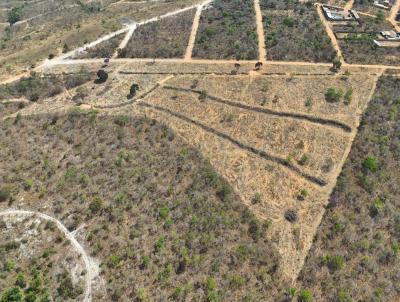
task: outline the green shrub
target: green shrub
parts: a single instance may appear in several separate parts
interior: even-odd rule
[[[307,164],[309,161],[309,156],[307,154],[303,154],[299,161],[299,164],[303,166]]]
[[[101,210],[102,206],[102,201],[100,197],[95,197],[93,201],[89,204],[89,208],[92,213],[95,214],[99,212]]]
[[[162,219],[166,219],[168,216],[169,212],[169,208],[167,206],[163,206],[159,211],[159,215]]]
[[[283,19],[283,24],[288,27],[293,27],[295,23],[295,21],[293,17],[287,16]]]
[[[6,260],[4,264],[4,270],[9,272],[10,271],[15,270],[13,269],[17,266],[16,265],[15,261],[11,260]]]
[[[261,203],[262,199],[262,197],[261,193],[257,192],[256,192],[252,199],[252,203],[255,204]]]
[[[7,186],[4,186],[0,188],[0,202],[4,202],[8,200],[11,196],[11,188]]]
[[[3,292],[0,299],[0,302],[22,302],[23,300],[23,294],[20,288],[18,287],[14,287],[4,290]]]
[[[156,252],[157,252],[161,251],[164,247],[165,246],[166,238],[165,236],[161,236],[156,242],[155,244],[155,248]]]
[[[339,289],[337,296],[337,301],[340,302],[351,302],[353,301],[347,289],[341,288],[343,289]]]
[[[353,88],[349,88],[346,92],[344,96],[344,102],[347,106],[348,105],[351,103],[353,96]]]
[[[306,100],[304,106],[305,104],[305,107],[311,108],[313,104],[312,98],[310,97],[309,96]]]
[[[31,179],[27,179],[25,180],[23,185],[25,190],[27,190],[27,191],[31,189],[33,185],[33,180]]]
[[[299,302],[308,302],[312,301],[312,295],[311,291],[307,290],[302,290],[299,296]]]
[[[328,266],[328,268],[334,271],[338,270],[344,267],[345,261],[343,257],[339,255],[327,255],[323,257],[323,260],[324,264]]]
[[[8,22],[12,25],[21,20],[22,16],[22,13],[21,8],[17,7],[13,7],[8,13]]]
[[[364,169],[372,172],[376,172],[379,168],[379,164],[377,158],[374,156],[369,156],[364,160],[363,165],[362,163]]]
[[[376,212],[378,213],[382,211],[384,209],[385,205],[384,201],[378,197],[376,198],[375,198],[373,202],[373,206]]]
[[[126,126],[127,125],[129,120],[127,116],[119,116],[115,118],[114,123],[122,127]]]
[[[329,88],[328,88],[325,94],[325,98],[327,102],[331,102],[331,103],[335,102],[339,102],[343,95],[343,91],[341,89]]]

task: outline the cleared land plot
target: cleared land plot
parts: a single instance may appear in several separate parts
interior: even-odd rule
[[[120,75],[115,77],[102,84],[98,84],[90,83],[75,91],[76,99],[80,98],[80,102],[101,108],[113,107],[135,102],[137,99],[142,97],[153,90],[157,85],[160,80],[166,77],[165,75]],[[133,84],[139,85],[139,89],[134,96],[129,96],[130,89]]]
[[[400,121],[399,117],[400,101],[399,97],[400,79],[395,77],[383,76],[378,83],[376,92],[363,117],[361,126],[353,145],[352,149],[330,200],[328,209],[318,230],[315,242],[298,281],[300,287],[309,289],[313,292],[316,301],[397,301],[400,294],[398,283],[398,276],[400,272],[399,244],[400,238],[400,193],[398,185],[400,181],[400,151],[399,137]]]
[[[0,215],[0,262],[1,266],[0,291],[0,297],[6,301],[24,301],[11,299],[11,294],[24,296],[25,301],[33,301],[37,300],[48,301],[64,301],[69,300],[82,301],[84,296],[86,267],[83,262],[79,259],[79,255],[54,223],[30,216],[6,215]]]
[[[136,29],[126,47],[119,51],[119,57],[126,58],[179,58],[184,56],[188,43],[195,12],[195,8],[186,12],[140,26]]]
[[[331,62],[336,54],[321,22],[315,7],[308,5],[297,4],[294,9],[288,10],[276,10],[264,9],[263,12],[264,17],[263,20],[266,39],[267,57],[271,60],[302,61],[317,62]]]
[[[98,282],[93,283],[93,301],[109,301],[113,300],[132,301],[144,296],[159,300],[170,297],[185,301],[202,301],[212,297],[229,301],[246,298],[261,301],[267,291],[273,298],[276,294],[276,283],[280,283],[279,272],[279,255],[265,237],[269,226],[268,222],[257,219],[244,205],[225,180],[218,175],[204,158],[167,127],[149,119],[97,115],[95,111],[89,111],[83,114],[76,110],[70,112],[67,116],[51,115],[23,118],[17,123],[11,120],[0,124],[0,171],[1,189],[9,188],[9,195],[0,202],[0,209],[11,206],[35,209],[60,219],[69,230],[78,230],[77,236],[87,252],[99,261],[100,273]],[[32,180],[30,188],[24,186],[26,179]]]
[[[373,82],[372,76],[361,74],[352,76],[334,77],[330,75],[320,76],[259,76],[255,77],[241,76],[236,77],[224,76],[179,76],[169,81],[166,85],[181,88],[207,92],[208,96],[217,96],[223,99],[242,104],[248,105],[260,110],[267,109],[277,112],[287,112],[295,114],[297,113],[323,119],[336,121],[354,128],[356,124],[354,117],[354,112],[360,112],[365,106],[369,92],[368,90],[371,86]],[[344,93],[350,90],[353,91],[351,103],[345,104],[343,99],[337,102],[327,102],[324,95],[329,87],[337,89],[341,89]]]
[[[197,58],[218,59],[234,59],[239,60],[254,59],[258,59],[258,40],[256,26],[254,4],[253,0],[216,0],[203,10],[201,17],[198,31],[193,52],[193,57]]]
[[[112,56],[120,44],[122,40],[124,37],[125,33],[116,36],[110,39],[99,44],[94,47],[86,49],[84,52],[73,57],[75,59],[96,58],[108,58],[112,57]]]
[[[384,31],[393,30],[393,26],[388,22],[385,21],[381,22],[377,22],[375,18],[367,16],[361,16],[362,21],[361,26],[333,26],[334,32],[345,32],[349,34],[343,39],[339,39],[338,42],[345,60],[347,63],[368,64],[400,65],[400,47],[379,47],[374,44],[373,40],[378,38],[379,32]]]
[[[279,117],[256,110],[234,106],[230,103],[220,104],[221,95],[212,95],[210,90],[194,92],[184,92],[171,89],[167,87],[179,83],[181,77],[166,82],[164,88],[156,90],[151,96],[140,102],[133,108],[167,124],[185,138],[190,144],[199,148],[217,170],[229,180],[244,202],[259,217],[273,220],[268,235],[276,245],[282,257],[281,270],[288,276],[294,276],[299,270],[307,252],[329,196],[330,189],[333,185],[347,154],[355,129],[350,133],[343,130],[290,117]],[[373,83],[371,80],[363,93],[357,93],[359,107],[347,107],[348,111],[352,110],[353,120],[357,120],[368,98]],[[228,84],[220,89],[226,93],[235,85],[243,88],[243,78],[235,77],[236,83],[217,77],[211,78],[207,81],[212,88],[214,83]],[[332,82],[323,83],[325,92],[330,86],[335,86],[336,79],[332,76]],[[288,209],[296,213],[293,223],[289,222]],[[252,90],[262,90],[264,86],[260,85]],[[289,98],[299,95],[293,90]],[[347,83],[344,81],[341,87],[345,91]],[[281,79],[281,85],[286,85],[286,79]],[[309,116],[314,114],[311,106]],[[282,100],[282,104],[291,103]],[[201,83],[202,77],[196,79]],[[187,89],[187,81],[183,80]],[[254,104],[258,109],[262,106]]]

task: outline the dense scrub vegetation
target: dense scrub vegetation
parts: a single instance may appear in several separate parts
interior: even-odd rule
[[[258,59],[258,39],[256,29],[254,5],[253,0],[216,0],[207,8],[202,13],[199,28],[193,53],[193,57],[216,59]]]
[[[191,10],[180,14],[143,25],[136,29],[126,47],[119,52],[119,57],[128,58],[177,58],[182,57],[185,53],[188,43],[194,18],[195,10]]]
[[[82,300],[83,296],[85,267],[78,264],[79,258],[63,235],[51,221],[39,220],[34,217],[20,217],[0,216],[0,302],[27,302],[66,301],[71,299],[75,301]],[[72,268],[76,269],[77,276],[72,276]]]
[[[85,246],[92,256],[101,261],[100,278],[104,279],[104,292],[95,293],[94,301],[172,300],[181,301],[265,301],[267,295],[273,301],[277,294],[277,287],[281,282],[279,274],[279,256],[272,243],[265,238],[270,222],[257,220],[242,203],[232,189],[195,150],[187,146],[166,127],[150,120],[123,116],[112,117],[100,116],[93,110],[83,114],[75,110],[64,116],[23,117],[17,121],[10,120],[3,123],[0,129],[0,175],[1,191],[5,193],[0,202],[0,206],[24,206],[46,212],[62,220],[69,230],[74,230],[84,224]]]
[[[275,60],[303,61],[322,62],[331,62],[335,57],[335,52],[316,11],[311,2],[305,4],[295,3],[290,1],[284,2],[264,1],[262,5],[264,16],[263,21],[265,30],[267,54],[268,59]]]
[[[307,259],[303,270],[298,280],[301,287],[307,288],[313,292],[316,301],[397,301],[400,294],[399,282],[400,264],[400,144],[399,136],[400,126],[400,79],[384,75],[379,81],[375,94],[364,116],[349,157],[339,178],[335,189],[330,199],[329,206],[316,236],[314,245]]]
[[[64,89],[69,89],[83,84],[91,80],[92,76],[88,73],[84,72],[85,73],[58,76],[54,75],[48,76],[42,76],[36,73],[31,73],[30,76],[9,84],[0,85],[0,100],[4,100],[16,98],[25,98],[33,102],[47,98],[58,94],[64,91]]]

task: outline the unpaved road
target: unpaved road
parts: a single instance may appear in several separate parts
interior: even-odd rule
[[[84,296],[84,300],[82,301],[88,302],[92,301],[91,287],[92,277],[95,276],[95,272],[93,269],[93,265],[91,260],[84,249],[75,238],[71,232],[62,224],[62,222],[55,218],[43,213],[33,211],[25,210],[12,209],[8,209],[0,212],[0,216],[31,216],[38,217],[44,220],[50,221],[56,224],[59,229],[63,232],[66,237],[70,242],[81,257],[84,262],[87,273],[86,274],[86,284]]]
[[[392,23],[392,24],[395,28],[397,32],[400,32],[400,27],[398,23],[396,22],[396,18],[398,11],[399,13],[400,7],[400,0],[397,0],[395,4],[393,6],[391,10],[391,12],[389,18],[387,20]]]
[[[353,0],[348,0],[348,1],[344,7],[344,10],[351,10],[353,6],[355,1]]]
[[[193,22],[192,28],[189,40],[188,45],[185,56],[185,61],[187,61],[191,60],[196,37],[200,21],[201,14],[205,6],[209,4],[215,0],[209,0],[205,2],[198,6]]]
[[[325,28],[326,32],[331,40],[332,44],[334,48],[337,53],[337,55],[343,63],[344,61],[341,50],[338,43],[333,31],[330,26],[328,21],[326,20],[321,8],[321,4],[316,4],[316,8],[321,21]]]
[[[258,39],[259,56],[259,60],[264,63],[267,59],[267,53],[265,44],[265,40],[263,24],[262,19],[262,14],[259,0],[254,0],[255,11]]]

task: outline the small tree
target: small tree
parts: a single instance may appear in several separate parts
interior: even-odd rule
[[[101,69],[97,72],[98,80],[98,81],[102,83],[106,81],[107,81],[108,77],[108,73],[105,70]]]
[[[132,97],[136,95],[136,93],[139,89],[139,85],[135,83],[131,85],[130,90],[129,96]]]
[[[11,9],[8,14],[8,22],[12,25],[21,20],[21,9],[16,7],[15,7]]]
[[[382,11],[378,11],[380,12],[377,12],[375,16],[376,16],[376,19],[377,23],[382,23],[385,19],[385,15]]]
[[[67,43],[64,43],[63,48],[63,53],[67,53],[69,51],[69,47]]]
[[[336,57],[333,61],[332,71],[333,70],[334,72],[338,72],[341,69],[342,63],[338,57]]]
[[[340,89],[328,88],[325,94],[325,98],[327,102],[331,102],[331,103],[335,102],[339,102],[341,98],[343,95],[343,91]]]

